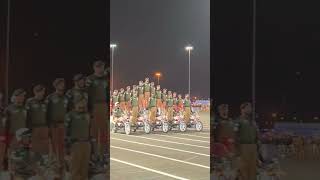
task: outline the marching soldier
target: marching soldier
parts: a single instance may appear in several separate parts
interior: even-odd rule
[[[64,140],[65,136],[64,123],[65,116],[67,112],[68,104],[68,100],[64,93],[65,89],[65,80],[62,78],[58,78],[54,80],[53,85],[55,89],[55,92],[47,96],[46,100],[47,106],[47,115],[48,123],[51,133],[53,152],[55,155],[59,163],[59,167],[60,171],[59,173],[62,179],[63,174],[64,164]]]
[[[219,123],[217,125],[215,134],[217,142],[227,145],[228,151],[229,149],[231,153],[234,153],[234,149],[233,145],[235,137],[235,133],[236,127],[232,120],[229,116],[229,109],[227,104],[222,104],[218,106],[218,116],[217,118]]]
[[[18,89],[14,91],[12,96],[11,99],[12,104],[11,104],[5,109],[4,113],[5,117],[4,124],[9,133],[10,138],[12,138],[9,147],[10,149],[10,146],[15,146],[17,141],[15,137],[14,136],[16,131],[21,128],[26,128],[27,126],[27,112],[24,106],[25,97],[26,93],[23,89]]]
[[[189,96],[189,94],[186,94],[185,97],[183,104],[184,108],[184,119],[186,122],[186,124],[189,124],[190,120],[191,112],[191,102]]]
[[[74,87],[66,92],[66,96],[68,99],[69,108],[67,109],[72,110],[74,107],[74,102],[76,99],[83,98],[87,101],[88,101],[88,95],[87,90],[85,86],[85,82],[86,78],[83,74],[76,74],[73,78],[74,83]]]
[[[90,113],[93,117],[93,121],[91,123],[91,136],[94,137],[97,142],[94,146],[94,154],[101,159],[103,159],[103,155],[106,149],[107,139],[107,127],[109,124],[107,120],[108,115],[107,114],[107,92],[108,94],[107,88],[108,84],[107,79],[107,74],[105,70],[105,63],[101,61],[96,61],[93,66],[94,70],[93,74],[87,77],[87,84],[89,99],[89,109]]]
[[[136,91],[137,91],[137,85],[133,85],[132,92],[131,90],[132,93]]]
[[[151,94],[149,105],[148,110],[149,108],[149,119],[150,119],[153,126],[155,125],[156,119],[156,111],[157,113],[156,104],[156,99],[154,94]]]
[[[240,173],[243,179],[248,180],[255,180],[258,178],[256,177],[257,169],[256,171],[257,165],[257,155],[258,157],[257,148],[257,141],[258,143],[257,134],[258,133],[256,124],[252,119],[252,112],[251,103],[244,103],[240,105],[241,114],[238,121],[238,131],[237,133],[238,141],[240,149]]]
[[[156,92],[155,85],[154,87],[154,82],[151,82],[150,85],[150,94],[153,94],[151,93],[155,94]]]
[[[26,107],[27,113],[27,127],[32,130],[31,142],[32,144],[32,151],[43,156],[49,154],[49,132],[47,120],[47,105],[44,100],[45,96],[46,88],[42,85],[36,85],[33,89],[34,97],[27,99],[25,107]]]
[[[116,90],[114,90],[112,97],[112,101],[113,105],[118,102],[119,102],[119,98],[118,91]]]
[[[167,109],[167,118],[170,124],[172,123],[173,117],[173,100],[171,91],[168,91],[168,97],[166,101]]]
[[[179,93],[177,101],[178,111],[182,111],[183,109],[183,101],[181,93],[180,95]]]
[[[124,90],[122,87],[120,90],[119,97],[119,101],[120,107],[124,112],[126,108],[124,107],[126,107],[125,104],[125,95]]]
[[[125,94],[125,108],[126,106],[125,110],[128,111],[130,111],[130,107],[132,106],[130,106],[131,102],[130,104],[131,97],[131,93],[130,86],[127,86],[127,88]]]
[[[151,88],[150,90],[151,87],[149,82],[149,78],[145,78],[144,89],[144,108],[145,110],[147,106],[148,108],[148,104],[150,96],[150,92]]]
[[[161,109],[162,107],[162,101],[161,103],[162,93],[160,87],[160,85],[157,85],[156,90],[155,99],[156,97],[156,107],[157,109]]]
[[[87,111],[87,99],[81,97],[78,98],[74,99],[74,106],[73,110],[68,113],[65,118],[65,122],[66,138],[68,143],[68,147],[71,147],[70,151],[71,153],[71,180],[88,180],[88,173],[90,157],[90,153],[91,149],[89,141],[90,133],[90,115]]]
[[[166,113],[166,105],[167,93],[167,89],[163,89],[162,96],[161,94],[162,102],[162,112],[165,113]]]
[[[139,109],[138,106],[138,101],[137,92],[134,92],[133,95],[130,100],[131,104],[132,112],[132,125],[135,126],[136,126],[136,124],[138,116]]]
[[[138,89],[138,93],[139,107],[139,111],[141,111],[144,107],[144,88],[143,81],[139,81],[139,86],[137,87]]]
[[[173,107],[174,111],[177,111],[177,105],[178,101],[176,92],[173,92],[172,96],[173,100]]]

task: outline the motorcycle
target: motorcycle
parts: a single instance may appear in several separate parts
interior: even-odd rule
[[[146,134],[149,134],[151,132],[151,128],[148,118],[148,112],[145,110],[143,110],[139,115],[137,119],[136,126],[133,127],[132,131],[135,132],[136,132],[137,129],[143,129]],[[129,119],[132,119],[132,115],[131,118]]]
[[[189,128],[195,128],[197,132],[198,131],[202,131],[203,129],[203,124],[200,120],[200,117],[198,111],[193,111],[190,117],[190,121],[188,125],[186,126]]]
[[[169,130],[172,130],[172,128],[178,128],[178,130],[182,131],[180,132],[185,132],[187,128],[186,124],[183,118],[183,113],[181,112],[179,112],[174,115],[176,116],[174,116],[169,128]]]
[[[128,113],[125,113],[124,115],[120,117],[115,120],[113,116],[110,117],[111,123],[111,127],[110,125],[112,133],[115,133],[119,131],[117,130],[123,129],[125,133],[125,134],[130,135],[131,131],[131,127],[130,120]]]
[[[151,130],[154,131],[155,129],[159,129],[161,128],[163,132],[167,133],[169,130],[169,125],[167,121],[166,120],[166,116],[162,113],[160,109],[158,109],[156,114],[156,118],[154,126],[153,124]]]

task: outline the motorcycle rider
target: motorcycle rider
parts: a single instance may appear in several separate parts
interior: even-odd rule
[[[149,112],[149,118],[151,122],[152,126],[154,126],[156,121],[156,110],[157,112],[156,103],[156,99],[154,94],[151,94],[150,100],[149,103],[149,108],[148,106]]]
[[[137,87],[138,91],[138,95],[139,107],[139,111],[143,110],[144,108],[144,86],[143,81],[139,81],[139,86]]]
[[[172,92],[170,91],[168,91],[168,96],[166,101],[167,109],[166,113],[167,119],[170,125],[172,123],[173,117],[173,103]]]
[[[119,94],[119,99],[120,109],[121,107],[122,111],[125,111],[126,107],[125,109],[126,106],[125,105],[125,95],[124,90],[125,89],[121,88]]]
[[[132,118],[131,120],[132,126],[136,126],[136,124],[138,116],[139,109],[138,105],[138,101],[137,92],[134,92],[133,95],[130,100],[132,109]]]
[[[131,103],[130,102],[132,94],[131,93],[130,86],[127,86],[125,94],[125,110],[129,112],[130,110],[131,104],[130,106]]]
[[[183,102],[184,110],[184,119],[186,122],[186,124],[189,124],[190,120],[191,112],[191,102],[189,96],[189,94],[186,94]]]

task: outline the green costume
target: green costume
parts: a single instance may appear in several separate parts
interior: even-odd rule
[[[138,97],[134,96],[131,98],[131,106],[134,107],[138,107]]]
[[[154,86],[151,86],[150,88],[151,94],[155,94],[156,90]]]
[[[26,101],[26,105],[25,106],[27,111],[28,111],[27,115],[28,114],[27,124],[28,128],[43,127],[47,127],[47,105],[44,101],[40,100],[37,99],[33,97],[34,98],[30,98]]]
[[[78,99],[82,99],[84,98],[87,102],[88,100],[88,94],[86,89],[84,88],[75,88],[75,87],[71,89],[66,92],[66,97],[68,98],[69,106],[69,110],[71,110],[74,106],[76,100]]]
[[[65,116],[67,112],[68,102],[68,100],[66,96],[58,94],[57,92],[51,94],[46,98],[47,108],[47,115],[48,123],[50,127],[55,125],[58,124],[63,124],[64,122]]]
[[[161,99],[161,97],[162,93],[161,90],[156,90],[156,99]]]
[[[150,83],[145,83],[144,86],[144,92],[150,92]]]
[[[172,107],[174,104],[174,99],[172,98],[168,98],[166,101],[167,108],[168,107]]]
[[[131,94],[129,90],[129,93],[127,90],[125,93],[125,102],[129,102],[131,98]]]
[[[89,138],[90,115],[89,114],[85,112],[80,112],[72,111],[68,113],[65,118],[65,126],[66,134],[67,138],[73,142],[80,140],[88,140]]]
[[[183,103],[184,105],[184,107],[190,107],[191,104],[190,100],[186,99],[185,99]]]
[[[125,102],[125,94],[124,93],[120,93],[119,96],[119,100],[120,104],[121,102]]]
[[[152,98],[151,96],[149,104],[149,108],[156,107],[156,100],[153,96]]]
[[[9,131],[10,134],[14,134],[18,129],[27,127],[27,111],[23,105],[18,105],[12,104],[8,106],[4,113],[7,119],[7,123],[6,126],[8,127]]]
[[[119,102],[119,96],[118,95],[113,95],[112,98],[113,105],[114,104],[117,102]]]
[[[94,74],[91,75],[87,77],[86,86],[88,87],[89,105],[91,111],[92,109],[94,104],[99,103],[106,103],[108,94],[109,94],[107,90],[108,85],[107,82],[107,76],[106,72],[103,76],[99,77]]]
[[[143,84],[142,86],[138,86],[138,95],[143,95],[144,93],[144,89]]]
[[[120,118],[123,114],[124,112],[119,108],[115,108],[113,111],[113,116],[117,118]]]
[[[257,128],[255,124],[256,123],[251,123],[249,119],[251,118],[241,117],[240,117],[238,121],[238,131],[239,143],[242,144],[256,144],[257,142]]]

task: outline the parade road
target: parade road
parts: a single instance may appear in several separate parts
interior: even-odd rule
[[[209,112],[201,112],[200,116],[204,126],[203,131],[197,132],[193,129],[189,129],[183,133],[176,130],[173,130],[167,133],[164,133],[159,130],[146,135],[142,130],[128,135],[121,132],[115,133],[111,133],[110,155],[111,161],[111,179],[122,180],[156,180],[169,179],[190,180],[205,180],[209,179],[210,165],[210,128],[209,124],[210,119]]]

